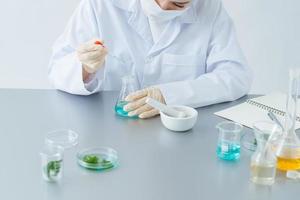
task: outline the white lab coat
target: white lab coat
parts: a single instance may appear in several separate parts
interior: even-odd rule
[[[165,30],[161,35],[159,41],[154,43],[147,18],[141,9],[140,0],[82,0],[71,19],[64,33],[55,43],[49,69],[49,77],[55,88],[74,94],[83,95],[89,95],[104,90],[119,90],[121,86],[121,77],[134,71],[142,88],[153,86],[160,88],[167,104],[173,104],[188,105],[194,107],[199,107],[221,102],[234,100],[245,95],[249,91],[252,80],[252,73],[246,62],[238,43],[232,21],[226,12],[220,0],[194,0],[190,8],[182,15],[169,22]],[[76,47],[94,38],[103,39],[109,51],[104,67],[98,71],[90,85],[85,85],[82,79],[82,65],[76,56]]]

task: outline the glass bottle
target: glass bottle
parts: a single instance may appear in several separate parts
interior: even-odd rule
[[[130,76],[126,76],[122,77],[122,87],[118,98],[115,107],[115,111],[117,115],[124,117],[129,117],[127,112],[123,109],[125,105],[129,104],[128,103],[125,99],[128,95],[138,90],[139,88],[139,86],[136,77],[132,75],[128,75]],[[135,118],[138,116],[134,116],[130,118]]]
[[[288,93],[286,110],[285,121],[285,128],[283,136],[278,145],[277,152],[277,160],[278,158],[277,169],[285,171],[296,170],[300,170],[300,141],[298,137],[295,132],[295,124],[297,119],[297,115],[298,99],[300,92],[299,93],[300,87],[300,69],[291,69],[290,72],[289,93]]]
[[[270,185],[274,183],[276,172],[276,168],[277,160],[274,148],[275,142],[282,133],[282,131],[279,126],[273,123],[265,121],[256,122],[253,126],[254,133],[257,143],[257,147],[255,152],[251,158],[251,179],[254,183],[266,185]]]

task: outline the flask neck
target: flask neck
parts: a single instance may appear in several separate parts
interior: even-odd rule
[[[289,83],[289,89],[287,99],[286,109],[285,124],[285,133],[288,134],[293,134],[295,131],[295,125],[297,117],[297,109],[298,99],[300,92],[300,69],[292,69],[290,70]]]
[[[119,101],[124,101],[127,96],[132,93],[138,90],[139,88],[137,83],[136,78],[135,76],[125,76],[123,77],[122,78],[122,86],[119,96]]]
[[[262,150],[266,149],[266,147],[267,141],[260,138],[258,138],[260,139],[256,138],[257,147],[257,151],[264,151]]]

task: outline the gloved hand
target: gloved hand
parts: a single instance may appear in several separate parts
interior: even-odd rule
[[[136,116],[136,115],[143,119],[150,118],[155,116],[159,114],[159,111],[150,106],[151,105],[146,104],[146,99],[149,97],[154,99],[160,102],[165,104],[165,100],[161,92],[158,88],[151,87],[133,93],[127,96],[125,100],[126,101],[130,102],[124,108],[125,111],[129,112],[128,115],[131,116]]]
[[[106,56],[108,52],[107,48],[105,47],[104,46],[100,40],[93,40],[81,45],[77,50],[77,54],[80,61],[83,65],[83,68],[89,73],[94,73],[103,66]]]

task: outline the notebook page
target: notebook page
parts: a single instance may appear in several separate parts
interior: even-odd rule
[[[218,116],[241,124],[247,127],[252,128],[254,123],[258,121],[267,121],[272,122],[269,118],[267,114],[268,113],[267,111],[253,105],[247,103],[243,103],[238,105],[237,105],[215,113]],[[281,115],[276,115],[281,122],[284,122],[284,117],[280,116]],[[295,128],[298,129],[300,128],[300,123],[298,122],[297,121]]]
[[[255,98],[251,99],[251,100],[261,104],[263,104],[270,107],[274,108],[281,111],[285,113],[286,111],[286,107],[287,95],[283,93],[278,92],[276,93],[272,93],[268,95]],[[300,100],[299,98],[297,109],[297,114],[300,118]]]

